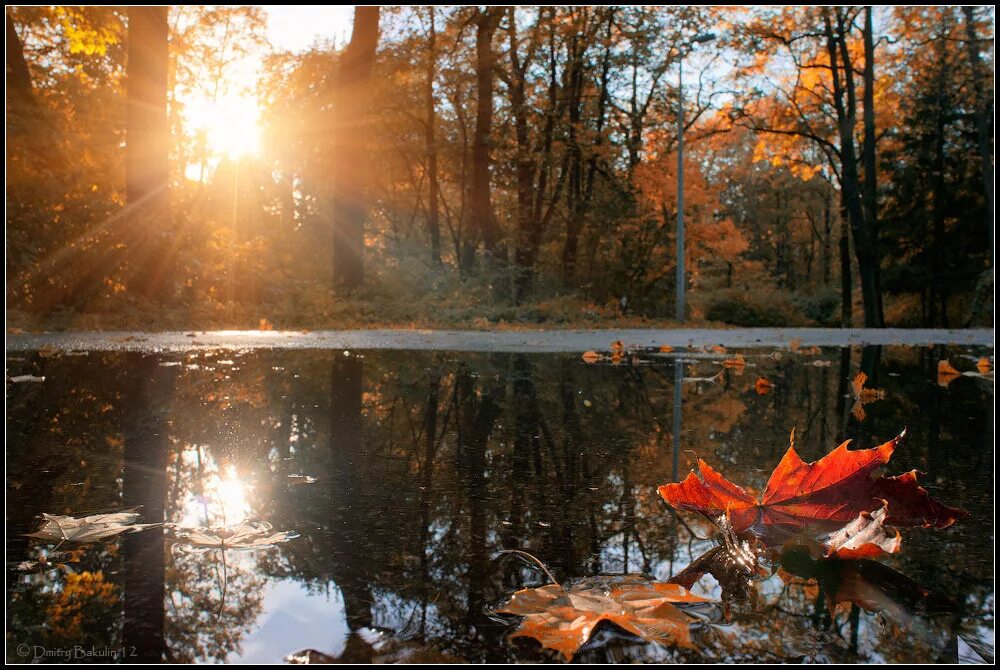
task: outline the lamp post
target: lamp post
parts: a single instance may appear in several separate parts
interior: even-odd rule
[[[685,322],[685,292],[686,286],[685,253],[684,202],[684,140],[683,97],[683,59],[691,50],[696,43],[705,43],[715,39],[715,35],[711,33],[703,33],[695,36],[692,40],[679,55],[678,86],[678,142],[677,217],[676,268],[676,310],[675,317],[678,322]]]

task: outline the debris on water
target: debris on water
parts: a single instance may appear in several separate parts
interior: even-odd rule
[[[318,481],[314,477],[302,474],[287,474],[287,480],[290,485],[299,485],[312,484]]]
[[[38,382],[44,382],[46,378],[43,376],[38,376],[27,374],[23,375],[20,375],[8,378],[11,383]]]
[[[81,543],[96,542],[126,532],[133,532],[160,525],[156,523],[150,524],[137,523],[141,517],[133,508],[117,512],[77,517],[63,515],[41,514],[45,522],[39,530],[25,536],[51,541]]]
[[[273,531],[271,524],[261,521],[246,521],[233,526],[180,529],[176,531],[177,545],[182,551],[197,552],[215,549],[266,549],[299,537],[299,533],[292,531]]]

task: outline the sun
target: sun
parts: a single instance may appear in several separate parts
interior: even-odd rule
[[[204,132],[209,154],[217,158],[227,157],[234,160],[245,156],[258,154],[260,150],[260,138],[261,134],[259,125],[260,113],[256,97],[250,95],[232,94],[215,98],[201,97],[186,102],[184,115],[190,132],[197,134]]]

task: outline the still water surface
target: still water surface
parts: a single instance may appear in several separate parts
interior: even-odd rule
[[[876,582],[873,612],[843,602],[833,609],[816,582],[779,571],[755,584],[756,602],[738,600],[699,616],[691,648],[658,647],[605,625],[575,657],[581,661],[944,661],[992,659],[994,608],[993,377],[965,375],[939,385],[937,362],[946,357],[960,371],[972,371],[985,350],[953,347],[873,347],[805,352],[746,349],[743,368],[722,367],[735,352],[652,352],[588,365],[579,356],[370,351],[19,352],[7,354],[8,378],[31,374],[33,379],[7,385],[7,660],[61,661],[67,652],[112,650],[133,660],[277,662],[304,649],[350,660],[470,661],[555,660],[560,657],[528,639],[507,640],[518,621],[493,612],[512,592],[548,581],[540,571],[499,550],[522,549],[541,559],[559,580],[636,572],[665,581],[716,543],[693,518],[675,513],[656,495],[657,486],[684,478],[700,457],[736,483],[760,489],[787,448],[792,427],[802,459],[815,461],[847,437],[869,449],[906,429],[909,437],[890,462],[890,475],[916,469],[935,498],[971,513],[947,530],[903,529],[902,552],[879,560],[891,569],[889,583]],[[81,515],[138,506],[143,522],[168,524],[69,549],[64,565],[22,565],[52,555],[58,543],[23,536],[40,528],[40,513]],[[298,536],[262,549],[187,550],[177,538],[190,528],[232,526],[246,520],[262,521]],[[856,407],[849,380],[861,369],[886,397]],[[722,589],[707,575],[692,590],[718,602]],[[761,376],[773,384],[764,394],[755,382]],[[923,613],[928,598],[943,605]]]

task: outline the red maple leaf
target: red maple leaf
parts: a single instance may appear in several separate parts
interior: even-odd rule
[[[728,515],[735,532],[749,531],[770,544],[777,544],[807,531],[828,532],[856,519],[864,512],[870,512],[887,505],[886,524],[904,526],[947,527],[966,512],[947,507],[931,499],[927,491],[917,484],[915,471],[895,477],[873,477],[874,471],[887,463],[906,432],[876,448],[850,451],[850,439],[816,462],[805,463],[794,450],[794,430],[792,444],[770,477],[759,499],[755,494],[727,480],[703,461],[699,460],[700,477],[692,472],[684,481],[663,486],[658,489],[664,500],[677,509],[699,512],[713,518]]]

